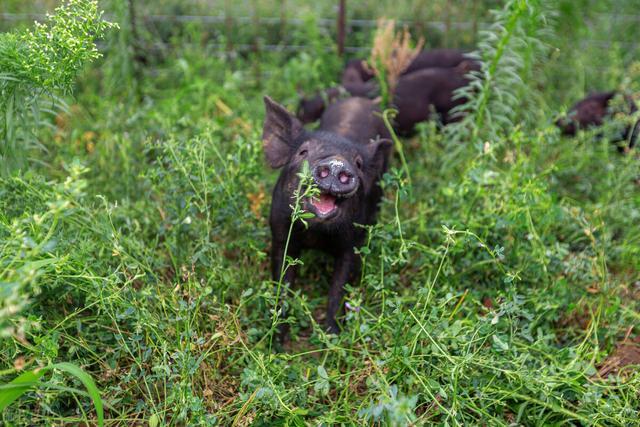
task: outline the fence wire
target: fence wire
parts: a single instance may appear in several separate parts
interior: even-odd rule
[[[136,16],[138,20],[148,27],[157,24],[180,24],[197,23],[214,27],[232,24],[234,30],[241,26],[246,28],[261,24],[277,26],[302,26],[309,23],[301,18],[292,18],[256,16],[229,16],[221,13],[217,15],[183,15],[152,14]],[[456,21],[450,22],[431,20],[426,21],[410,20],[398,20],[398,24],[413,27],[419,26],[434,29],[442,33],[454,30],[481,30],[487,28],[491,24],[487,22]],[[302,51],[311,47],[304,44],[290,44],[285,41],[281,43],[263,43],[258,36],[257,43],[232,43],[232,49],[241,52],[255,50],[276,51],[293,52]],[[640,30],[637,37],[633,37],[636,41],[608,39],[586,38],[578,41],[581,48],[597,48],[605,50],[611,49],[614,44],[634,51],[640,50]],[[38,13],[0,13],[0,22],[7,21],[9,28],[18,24],[33,21],[41,21],[46,18],[46,14]],[[640,14],[600,13],[593,13],[595,18],[606,20],[613,25],[617,23],[631,24],[637,22],[640,29]],[[369,19],[346,19],[346,25],[347,29],[373,29],[377,24],[377,20]],[[336,20],[332,18],[317,18],[313,21],[322,28],[335,28]],[[355,46],[345,46],[345,51],[349,53],[356,53],[371,50],[369,45]],[[160,40],[152,40],[152,47],[165,49],[176,48],[173,44]],[[218,43],[210,40],[204,46],[214,49],[228,48],[230,44]],[[105,19],[110,20],[115,20],[114,16],[106,14]],[[595,30],[595,24],[590,22],[589,27]],[[190,47],[192,43],[183,44]]]

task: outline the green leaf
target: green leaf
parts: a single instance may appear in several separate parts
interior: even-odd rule
[[[328,379],[328,375],[325,369],[322,365],[319,365],[317,368],[317,372],[319,376],[320,377],[326,380]]]
[[[91,398],[96,409],[98,425],[102,426],[104,421],[103,404],[99,391],[91,376],[75,365],[67,362],[63,362],[50,366],[54,369],[59,369],[68,373],[74,376],[81,381],[86,388],[88,393]]]
[[[18,398],[39,384],[39,380],[45,372],[54,369],[58,369],[74,376],[86,387],[88,393],[91,398],[96,409],[97,417],[97,424],[103,427],[104,420],[103,403],[98,389],[91,376],[75,365],[67,362],[57,363],[38,370],[28,371],[22,374],[7,384],[0,386],[0,413]]]
[[[307,160],[305,160],[302,165],[300,174],[304,177],[305,176],[309,175],[309,164]]]
[[[4,411],[11,403],[30,390],[30,389],[37,384],[40,377],[44,374],[44,370],[38,371],[27,371],[17,377],[8,384],[0,386],[0,412]]]
[[[149,427],[157,427],[159,423],[159,418],[157,414],[153,414],[149,419],[148,423]]]
[[[493,335],[492,337],[495,345],[499,350],[505,351],[509,349],[509,347],[508,343],[505,342],[500,339],[497,335]]]
[[[317,382],[316,382],[314,386],[314,390],[321,396],[325,396],[328,395],[329,391],[329,382],[326,380],[322,379]]]

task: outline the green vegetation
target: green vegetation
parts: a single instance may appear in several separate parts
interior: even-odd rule
[[[268,214],[270,191],[277,175],[264,164],[261,139],[264,93],[294,109],[299,89],[308,91],[334,83],[341,69],[329,34],[316,28],[313,15],[304,15],[307,25],[291,26],[286,39],[312,46],[308,51],[226,54],[225,47],[205,43],[205,30],[194,25],[172,35],[169,48],[136,69],[130,66],[132,34],[125,4],[114,0],[104,6],[122,29],[108,32],[106,55],[82,71],[71,97],[66,91],[82,64],[96,55],[86,44],[72,63],[52,58],[50,72],[38,73],[29,95],[44,87],[64,96],[68,109],[47,111],[38,119],[48,126],[23,125],[38,145],[23,145],[25,167],[0,177],[0,383],[5,384],[40,367],[49,367],[38,383],[29,375],[32,387],[0,413],[4,425],[50,425],[98,423],[100,401],[78,367],[90,374],[101,394],[105,425],[393,425],[437,423],[443,425],[639,425],[640,371],[610,357],[640,338],[640,198],[638,151],[623,156],[605,139],[586,131],[574,139],[562,138],[552,124],[557,115],[588,90],[616,88],[640,90],[640,69],[630,49],[614,42],[609,50],[576,49],[597,22],[615,22],[601,14],[609,1],[513,1],[489,14],[496,1],[477,1],[478,13],[497,23],[478,34],[479,52],[488,67],[483,80],[476,81],[466,120],[442,130],[435,122],[421,125],[416,136],[401,140],[411,183],[397,155],[384,179],[385,197],[377,225],[370,228],[366,246],[359,249],[364,261],[361,284],[347,288],[348,309],[340,336],[326,335],[322,326],[330,266],[320,253],[304,253],[297,284],[292,290],[275,286],[270,277]],[[275,352],[276,306],[286,297],[293,342],[283,351]],[[142,42],[153,36],[139,29]]]
[[[6,175],[11,171],[25,166],[24,153],[34,146],[42,148],[32,131],[40,125],[42,113],[55,109],[64,109],[65,103],[54,96],[57,93],[68,94],[77,74],[86,62],[96,59],[100,56],[94,41],[104,36],[105,31],[115,25],[102,20],[95,1],[79,0],[70,0],[67,4],[56,9],[54,14],[47,17],[47,23],[34,22],[34,30],[0,34],[0,113],[0,173]],[[40,105],[47,103],[47,94],[49,98],[47,107],[43,109]]]

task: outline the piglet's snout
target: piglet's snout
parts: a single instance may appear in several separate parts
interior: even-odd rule
[[[351,193],[357,188],[358,180],[353,167],[346,161],[340,158],[331,158],[322,161],[317,164],[313,170],[313,177],[315,182],[322,192],[330,192],[336,195],[345,195]]]

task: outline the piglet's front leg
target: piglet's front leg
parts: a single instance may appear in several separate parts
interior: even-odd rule
[[[336,317],[341,307],[344,295],[344,285],[347,283],[355,283],[360,273],[361,261],[359,255],[355,254],[352,248],[336,257],[333,275],[329,292],[329,300],[326,319],[328,331],[332,333],[339,333],[340,329],[336,320]]]

